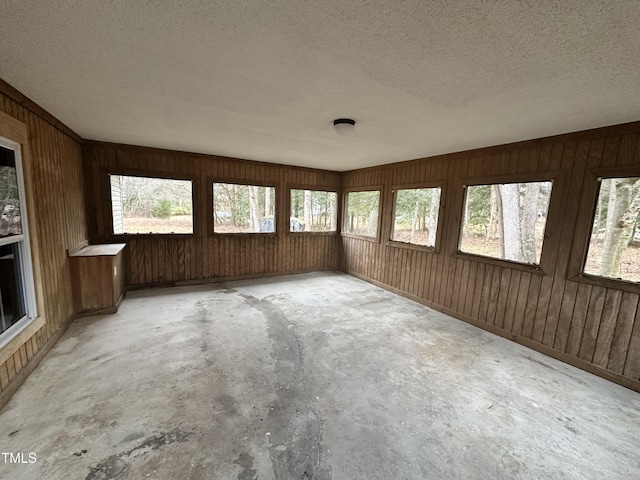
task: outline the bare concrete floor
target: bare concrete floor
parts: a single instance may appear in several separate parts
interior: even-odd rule
[[[640,395],[341,273],[319,273],[214,285],[147,290],[130,293],[117,314],[77,320],[0,414],[1,452],[36,453],[35,464],[7,464],[0,455],[0,479],[346,479],[640,479]]]

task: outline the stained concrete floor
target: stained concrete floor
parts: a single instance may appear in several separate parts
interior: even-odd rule
[[[331,272],[199,286],[144,290],[130,293],[117,314],[77,320],[0,413],[0,444],[2,452],[35,452],[37,460],[31,464],[0,464],[1,479],[346,479],[640,479],[640,395],[346,275]]]

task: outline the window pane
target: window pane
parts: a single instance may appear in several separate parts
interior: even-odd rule
[[[22,287],[20,249],[21,242],[0,246],[0,334],[6,330],[26,315],[25,300]]]
[[[536,182],[467,186],[460,247],[460,251],[496,258],[531,264],[539,264],[543,241],[549,202],[553,182]]]
[[[188,234],[193,233],[192,190],[192,182],[188,180],[167,179],[135,176],[110,175],[112,209],[113,221],[113,230],[115,234]]]
[[[290,232],[336,232],[337,211],[337,193],[324,191],[291,189]]]
[[[402,189],[396,191],[395,200],[395,217],[391,240],[426,246],[434,246],[438,222],[441,188],[422,188],[420,189]]]
[[[214,233],[270,233],[275,232],[275,187],[270,187],[222,183],[213,183],[213,191]]]
[[[637,227],[638,217],[640,213],[640,177],[631,177],[627,178],[608,178],[601,181],[584,273],[636,282],[640,282],[640,232]]]
[[[347,217],[345,220],[345,232],[353,234],[371,237],[376,237],[377,234],[380,191],[362,191],[360,192],[349,192],[347,196]]]
[[[23,234],[17,174],[15,155],[13,151],[4,147],[0,147],[0,238],[10,236]]]

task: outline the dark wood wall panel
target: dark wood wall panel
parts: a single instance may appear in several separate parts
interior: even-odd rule
[[[30,222],[35,220],[39,240],[37,256],[34,261],[38,261],[44,311],[39,312],[46,320],[45,325],[22,345],[9,359],[0,365],[0,393],[10,390],[14,381],[44,345],[50,339],[73,318],[73,306],[67,250],[82,242],[87,240],[80,138],[3,82],[0,82],[0,110],[27,126],[34,204],[35,208],[29,211]]]
[[[636,123],[519,143],[348,172],[343,177],[343,188],[383,185],[381,242],[374,242],[352,237],[342,237],[342,267],[345,271],[390,288],[433,307],[640,391],[640,287],[628,285],[621,287],[577,280],[571,272],[571,260],[590,228],[590,209],[595,199],[594,176],[591,170],[613,167],[630,167],[640,175],[640,124]],[[503,262],[488,262],[472,256],[456,254],[464,195],[462,186],[465,179],[499,177],[526,178],[527,174],[538,174],[547,172],[560,172],[554,187],[554,201],[548,214],[543,256],[544,272],[538,272]],[[443,193],[444,213],[440,220],[441,240],[438,252],[403,248],[387,243],[390,235],[392,186],[434,181],[446,182]]]
[[[94,142],[89,142],[84,148],[90,233],[92,242],[107,242],[122,241],[128,244],[125,255],[127,282],[128,286],[136,286],[259,276],[339,268],[341,245],[338,235],[291,234],[280,231],[275,235],[212,235],[208,230],[211,180],[235,181],[239,183],[270,182],[277,185],[276,213],[278,229],[288,228],[288,186],[340,188],[342,175],[338,173],[211,156]],[[195,231],[191,236],[164,236],[140,235],[114,236],[111,229],[108,185],[105,178],[109,172],[126,173],[144,172],[145,174],[162,176],[185,175],[194,178]]]

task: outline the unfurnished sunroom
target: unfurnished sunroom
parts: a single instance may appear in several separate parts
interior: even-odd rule
[[[572,1],[560,3],[478,2],[276,2],[80,3],[10,2],[0,6],[0,338],[0,478],[173,479],[638,478],[640,362],[640,106],[637,29],[640,13],[634,2]]]

